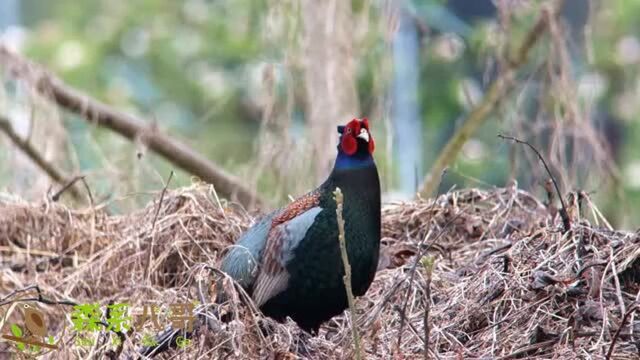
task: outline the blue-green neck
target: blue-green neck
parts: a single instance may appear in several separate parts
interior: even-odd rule
[[[357,169],[369,167],[374,165],[374,160],[372,156],[368,152],[364,153],[360,151],[353,155],[347,155],[341,150],[340,149],[336,158],[334,169],[338,170]]]

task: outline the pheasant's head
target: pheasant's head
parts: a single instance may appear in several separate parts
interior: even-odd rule
[[[349,156],[356,156],[360,157],[364,156],[368,157],[372,155],[375,148],[374,140],[369,129],[369,123],[367,118],[363,118],[362,120],[354,119],[349,122],[345,125],[338,126],[338,131],[341,135],[338,147],[339,152],[341,152]]]

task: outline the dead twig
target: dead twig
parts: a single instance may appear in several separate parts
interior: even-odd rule
[[[65,175],[51,163],[45,159],[43,155],[28,141],[21,138],[15,131],[9,120],[5,116],[0,116],[0,128],[11,141],[17,147],[35,163],[50,178],[57,183],[65,186],[60,192],[56,194],[59,197],[62,193],[68,189],[73,198],[77,200],[81,200],[82,196],[79,190],[75,187],[73,185],[77,179],[67,180],[68,176]],[[2,49],[0,46],[0,52]]]
[[[152,233],[155,228],[156,223],[162,204],[163,201],[168,187],[174,175],[173,169],[170,173],[166,183],[162,190],[158,205],[152,222]]]
[[[113,330],[110,326],[106,328],[113,331],[119,338],[119,342],[115,350],[112,350],[105,355],[109,356],[110,358],[115,359],[119,358],[123,350],[124,344],[126,338],[123,332],[117,330]],[[111,319],[112,306],[114,303],[112,300],[108,305],[106,309],[106,319]],[[106,335],[105,338],[106,340]]]
[[[85,178],[85,176],[83,175],[78,175],[69,180],[60,190],[53,195],[51,196],[51,200],[55,202],[57,202],[60,198],[62,194],[68,190],[73,188],[73,187],[77,181]]]
[[[17,301],[37,301],[45,304],[52,305],[65,305],[74,306],[79,304],[72,301],[68,300],[57,301],[48,299],[43,296],[40,287],[37,285],[30,285],[23,288],[14,290],[0,300],[0,307]],[[8,300],[21,293],[26,292],[31,290],[36,290],[38,297],[36,298],[23,298],[15,300]]]
[[[431,299],[431,282],[435,259],[431,257],[426,257],[421,260],[421,262],[424,268],[426,277],[425,292],[425,309],[423,321],[424,321],[424,359],[427,360],[429,357],[429,344],[430,330],[429,319]]]
[[[613,353],[617,339],[618,339],[622,330],[628,319],[639,307],[638,305],[635,305],[629,309],[624,315],[619,327],[618,328],[612,339],[611,344],[608,351],[606,356],[605,359],[608,360],[610,359]]]
[[[154,216],[152,223],[151,232],[153,234],[155,234],[154,229],[155,231],[156,222],[161,209],[166,192],[169,185],[174,174],[173,169],[170,173],[166,183],[162,190],[158,204]],[[147,260],[146,275],[145,277],[148,278],[150,274],[150,270],[152,266],[153,251],[155,243],[155,235],[152,234],[150,247]]]
[[[93,209],[95,205],[94,199],[90,188],[87,182],[85,177],[84,176],[80,178],[87,193],[89,198],[90,204],[92,208]]]
[[[568,232],[571,228],[571,222],[568,215],[568,211],[556,180],[549,168],[546,161],[537,149],[532,145],[530,143],[511,136],[506,136],[498,133],[498,137],[504,140],[510,140],[520,144],[526,145],[533,150],[542,163],[552,182],[562,207],[560,211],[560,215],[563,222],[564,233]]]
[[[402,307],[401,309],[398,305],[394,305],[393,308],[393,310],[397,312],[401,319],[405,319],[406,322],[406,313],[403,312]],[[407,322],[408,325],[411,330],[416,334],[420,333],[419,332],[411,322]],[[417,337],[423,342],[421,343],[425,344],[425,340],[420,337]]]
[[[549,347],[553,345],[558,342],[559,338],[554,338],[554,339],[526,346],[525,346],[510,354],[503,357],[499,358],[499,360],[504,360],[516,358],[520,357],[524,355],[530,355],[532,352]]]

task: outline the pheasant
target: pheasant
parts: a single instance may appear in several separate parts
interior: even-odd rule
[[[345,221],[346,250],[352,271],[351,284],[354,296],[364,295],[373,281],[377,269],[381,234],[380,187],[378,172],[372,155],[375,147],[367,118],[360,120],[354,119],[343,126],[338,126],[339,140],[334,168],[323,184],[284,207],[269,213],[245,232],[222,260],[220,269],[232,278],[249,293],[254,302],[264,314],[280,322],[289,317],[308,333],[317,334],[321,324],[344,311],[348,305],[343,279],[344,269],[339,249],[336,203],[332,193],[338,186],[344,194],[343,217]]]

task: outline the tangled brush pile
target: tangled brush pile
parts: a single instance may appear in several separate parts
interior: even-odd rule
[[[568,210],[573,227],[566,233],[553,208],[514,186],[491,190],[470,189],[446,193],[433,200],[388,204],[383,209],[383,245],[379,269],[374,283],[365,296],[356,300],[357,324],[352,324],[341,316],[324,325],[319,335],[307,341],[304,357],[314,359],[353,358],[351,325],[359,330],[365,359],[422,359],[426,348],[430,358],[606,358],[637,359],[640,349],[640,320],[636,310],[640,304],[640,234],[611,229],[585,194],[574,194]],[[54,202],[35,204],[0,196],[0,245],[2,268],[0,286],[0,326],[20,321],[19,304],[27,302],[49,314],[49,329],[60,341],[60,349],[41,351],[45,358],[114,358],[132,356],[149,324],[120,335],[105,330],[94,334],[95,345],[81,348],[73,343],[77,334],[69,329],[69,303],[98,303],[105,305],[124,299],[135,310],[150,301],[161,306],[179,301],[200,301],[199,311],[210,311],[210,307],[233,314],[230,323],[212,319],[210,326],[198,331],[191,346],[171,353],[188,358],[298,358],[300,331],[291,321],[281,325],[261,316],[243,293],[235,290],[228,278],[224,283],[231,296],[228,303],[208,306],[214,296],[212,288],[200,284],[224,276],[215,270],[220,255],[253,220],[251,215],[217,198],[210,187],[196,186],[167,192],[140,211],[126,216],[109,216],[102,206],[76,211]],[[0,343],[0,353],[16,351],[9,342]],[[109,339],[122,335],[122,345],[113,345]]]

